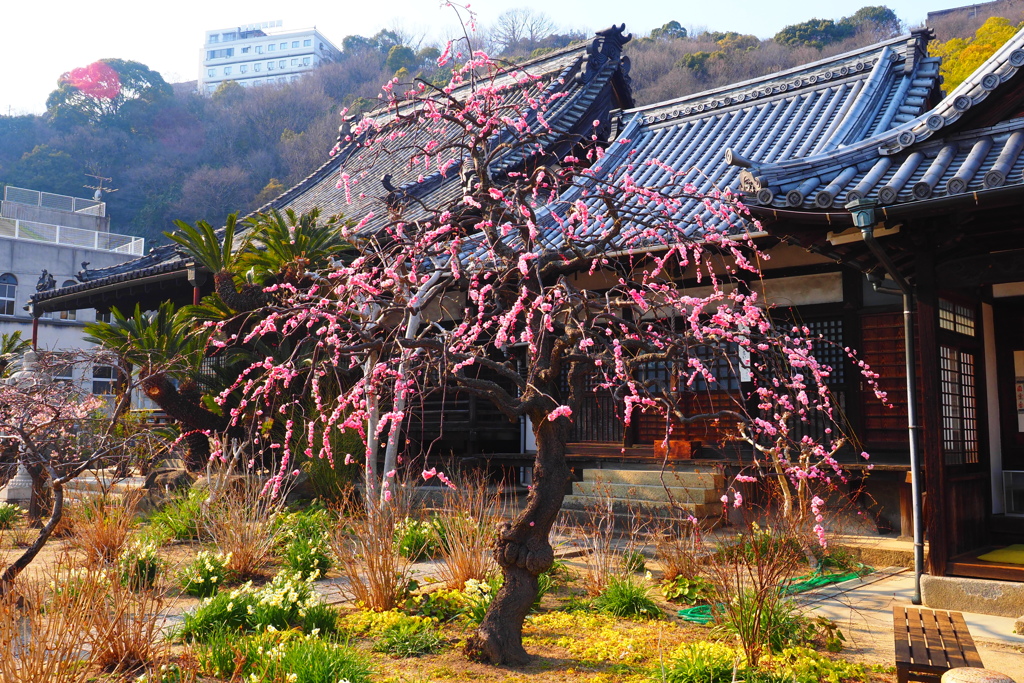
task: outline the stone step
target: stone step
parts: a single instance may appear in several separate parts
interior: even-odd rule
[[[89,493],[101,493],[105,491],[114,494],[122,494],[128,491],[140,489],[145,481],[144,477],[131,477],[116,482],[112,484],[108,482],[103,482],[91,477],[80,477],[70,481],[65,485],[65,489],[70,492]]]
[[[611,498],[605,500],[610,501],[613,513],[617,516],[625,516],[637,513],[654,517],[669,517],[672,509],[668,502],[660,501],[644,501],[625,498]],[[710,503],[702,504],[677,502],[675,509],[702,519],[721,515],[721,503],[714,504]],[[588,496],[572,495],[566,495],[563,501],[562,509],[570,511],[588,511],[593,507],[596,499]]]
[[[724,476],[717,471],[710,468],[704,471],[669,471],[661,472],[657,470],[594,469],[583,469],[583,482],[601,482],[609,484],[629,484],[643,486],[662,486],[662,477],[665,485],[672,487],[695,488],[724,489]]]
[[[718,503],[722,494],[722,490],[717,488],[669,486],[668,491],[662,485],[650,486],[624,483],[584,482],[573,482],[573,491],[575,495],[596,498],[607,497],[642,501],[663,502],[669,502],[669,491],[673,500],[678,503],[692,503],[697,504]]]

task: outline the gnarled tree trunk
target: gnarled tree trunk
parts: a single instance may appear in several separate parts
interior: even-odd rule
[[[559,512],[570,477],[570,471],[564,454],[570,426],[568,418],[560,417],[551,422],[541,413],[532,416],[538,449],[533,468],[533,487],[528,496],[526,508],[514,521],[503,524],[499,529],[494,552],[495,559],[504,572],[504,584],[494,598],[476,634],[467,641],[466,652],[470,658],[498,665],[524,665],[531,659],[522,645],[522,629],[525,618],[536,598],[538,589],[538,576],[553,565],[554,553],[549,541],[550,530]]]

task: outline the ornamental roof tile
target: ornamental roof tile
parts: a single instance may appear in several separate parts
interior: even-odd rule
[[[988,99],[1002,106],[1012,101],[1022,78],[1016,77],[1024,63],[1024,31],[1014,36],[963,82],[940,101],[911,120],[888,131],[879,132],[845,148],[804,158],[785,156],[763,164],[754,164],[741,172],[741,186],[760,206],[822,212],[859,199],[871,199],[884,206],[994,189],[1005,185],[1024,184],[1024,118],[1009,118],[989,125],[969,128],[965,125],[982,117],[976,116],[980,104]]]
[[[717,190],[737,190],[742,168],[766,166],[783,160],[827,158],[870,137],[891,136],[893,129],[909,125],[939,98],[939,60],[927,57],[928,30],[916,32],[813,63],[722,88],[623,112],[626,127],[587,177],[562,196],[564,206],[587,196],[592,186],[611,183],[629,172],[637,184],[650,187],[691,184],[698,193],[707,194]],[[692,222],[687,234],[698,235],[715,217],[713,209],[693,201],[681,204],[672,219]],[[547,247],[556,248],[559,239],[553,224]],[[593,199],[593,212],[600,212],[599,200]],[[596,220],[594,231],[604,227]]]

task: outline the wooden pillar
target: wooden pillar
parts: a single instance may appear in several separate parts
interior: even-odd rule
[[[926,508],[926,526],[929,549],[927,560],[928,572],[935,577],[945,575],[949,552],[949,532],[944,457],[942,447],[942,424],[940,366],[938,334],[938,297],[933,254],[921,252],[917,255],[916,308],[921,369],[920,385],[923,398],[921,441],[927,498],[930,503]]]
[[[187,272],[188,281],[193,286],[193,305],[199,305],[201,300],[201,289],[206,283],[208,279],[208,275],[207,271],[197,264],[193,264],[188,265]]]

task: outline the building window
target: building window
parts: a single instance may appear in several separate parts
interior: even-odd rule
[[[297,66],[299,60],[296,58],[292,58],[291,61],[291,66]]]
[[[97,310],[95,317],[96,322],[99,322],[109,324],[112,322],[112,315],[109,311],[101,312]]]
[[[260,79],[256,79],[252,82],[254,86],[258,86],[262,85],[262,80]]]
[[[305,39],[303,42],[303,46],[305,47],[309,47],[313,44],[311,39]]]
[[[210,43],[218,43],[219,41],[219,35],[215,34],[209,36],[208,41]]]
[[[232,67],[231,66],[227,66],[225,67],[224,68],[224,75],[231,75],[232,71]]]
[[[255,48],[255,52],[258,54],[263,54],[263,46],[258,44]]]
[[[282,50],[286,50],[288,45],[287,42],[281,42],[280,45],[280,49]]]
[[[939,347],[940,363],[940,378],[942,413],[942,442],[946,465],[975,464],[979,462],[979,445],[975,361],[974,354],[961,349],[943,345]]]
[[[261,70],[261,63],[254,63],[253,68],[254,72],[260,72]]]
[[[70,363],[59,363],[55,365],[53,372],[53,380],[60,382],[74,382],[73,364],[69,362]]]
[[[215,69],[208,69],[208,77],[210,77],[211,78],[215,76]]]
[[[248,65],[241,65],[240,68],[240,73],[247,73],[248,69]]]
[[[273,62],[268,62],[267,66],[268,70],[268,71],[276,69],[275,68],[275,63]]]
[[[941,328],[968,336],[975,336],[975,311],[970,307],[939,298],[939,324]]]
[[[299,41],[294,41],[291,43],[291,47],[294,49],[299,47]]]
[[[92,393],[98,395],[106,395],[113,394],[117,378],[117,373],[115,367],[108,365],[97,365],[93,367]]]
[[[77,310],[65,310],[59,312],[59,319],[73,321],[77,319]],[[69,287],[78,284],[75,280],[67,280],[60,286],[63,288]]]
[[[12,273],[6,273],[0,276],[0,314],[5,315],[14,315],[18,280]]]
[[[289,79],[293,82],[298,80],[298,76],[296,75],[292,75]]]
[[[222,38],[224,42],[233,41],[237,39],[237,32],[231,32],[222,34]]]
[[[276,44],[269,44],[267,47],[267,51],[275,51],[276,49]]]
[[[319,44],[319,49],[322,50],[324,49],[324,45],[321,41]]]
[[[286,61],[288,60],[279,60],[278,64],[279,68],[283,69],[286,68]]]
[[[251,47],[247,46],[240,49],[240,53],[245,54],[246,54],[250,52],[250,48]]]
[[[310,65],[311,59],[310,57],[304,57],[302,60],[302,64],[306,66]]]

